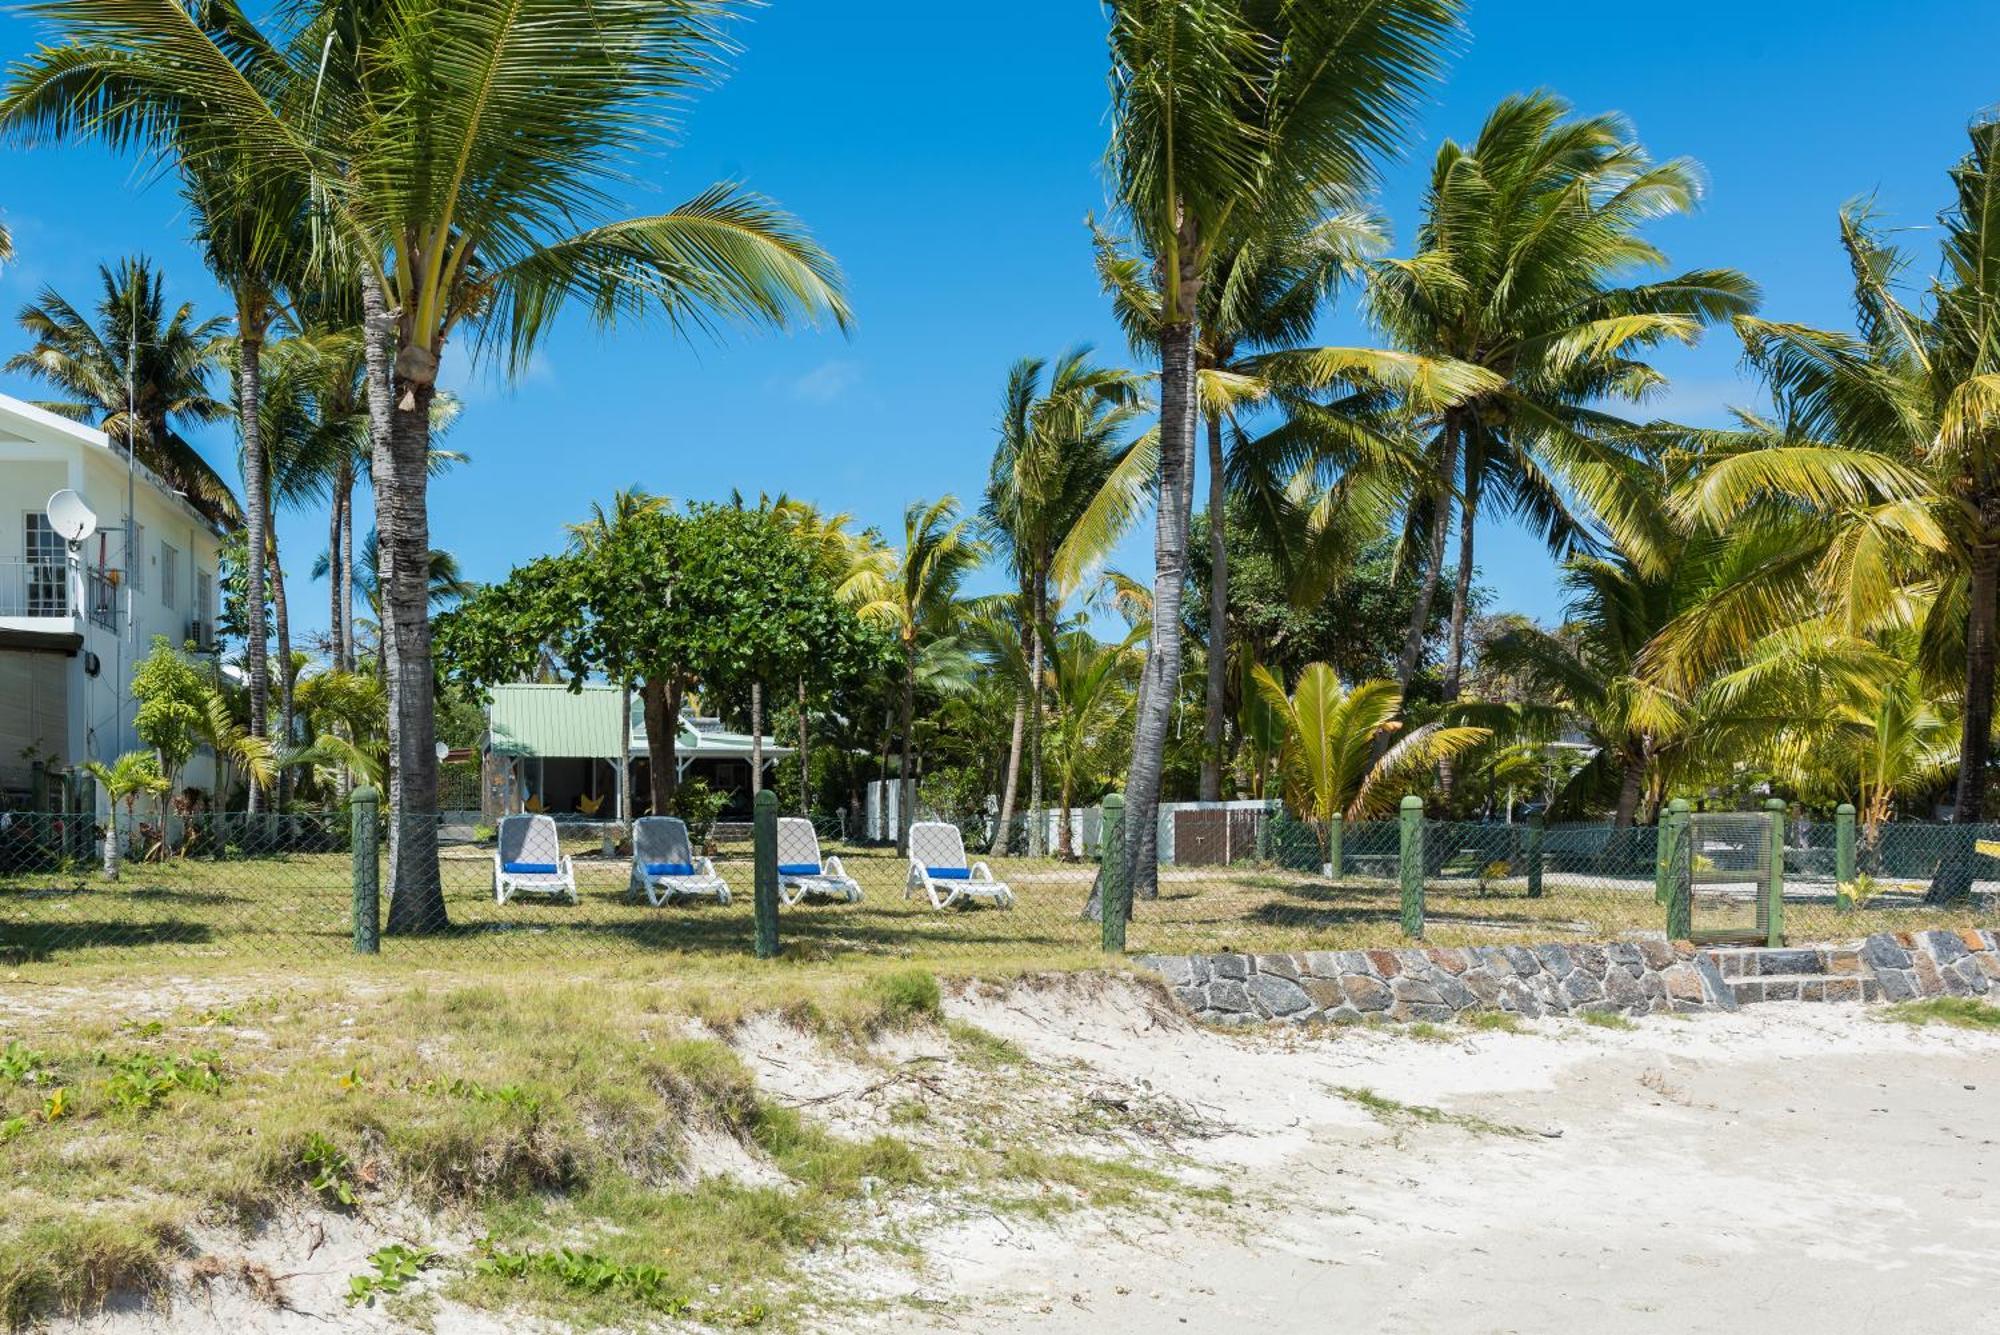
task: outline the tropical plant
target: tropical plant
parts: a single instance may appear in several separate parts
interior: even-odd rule
[[[1160,458],[1154,582],[1154,633],[1142,679],[1128,782],[1127,884],[1141,897],[1156,893],[1156,821],[1169,719],[1181,672],[1181,627],[1198,403],[1196,325],[1215,261],[1249,237],[1285,233],[1322,214],[1329,200],[1349,202],[1371,183],[1372,158],[1399,141],[1419,89],[1436,75],[1460,11],[1456,0],[1322,0],[1318,3],[1251,4],[1243,0],[1114,0],[1109,9],[1112,86],[1110,174],[1118,218],[1160,277],[1157,328],[1147,340],[1160,348]]]
[[[1403,701],[1395,682],[1375,679],[1345,690],[1331,666],[1315,662],[1304,667],[1289,694],[1281,680],[1262,667],[1255,670],[1255,681],[1265,703],[1283,724],[1284,738],[1278,762],[1288,808],[1317,830],[1324,864],[1332,818],[1358,819],[1388,811],[1398,796],[1397,784],[1485,741],[1491,734],[1485,728],[1430,723],[1410,730],[1399,719]],[[1392,740],[1386,748],[1377,745],[1384,738]]]
[[[1066,632],[1055,641],[1046,688],[1054,709],[1046,743],[1059,797],[1058,854],[1065,859],[1075,856],[1071,815],[1077,800],[1114,773],[1120,755],[1129,743],[1129,718],[1143,655],[1137,647],[1147,631],[1142,625],[1117,644],[1104,644],[1083,629]],[[1043,821],[1038,807],[1034,819]]]
[[[104,790],[110,812],[103,845],[103,874],[108,881],[120,879],[122,838],[118,823],[118,809],[123,806],[129,827],[135,820],[136,801],[142,795],[155,795],[167,791],[167,781],[161,774],[157,757],[148,751],[133,751],[121,755],[110,765],[95,761],[87,762],[84,767]]]
[[[1654,163],[1619,116],[1572,118],[1565,102],[1541,92],[1503,99],[1470,145],[1447,141],[1439,150],[1424,199],[1415,255],[1373,265],[1368,304],[1377,323],[1400,348],[1478,366],[1491,374],[1488,387],[1428,417],[1427,467],[1411,499],[1406,545],[1425,564],[1422,591],[1411,615],[1397,674],[1406,692],[1419,665],[1431,600],[1442,576],[1456,498],[1459,543],[1442,695],[1448,704],[1460,696],[1478,519],[1484,514],[1518,515],[1560,555],[1584,549],[1600,524],[1651,570],[1659,569],[1657,473],[1643,463],[1634,425],[1604,409],[1606,400],[1637,402],[1664,381],[1640,355],[1665,342],[1692,343],[1706,325],[1751,310],[1758,289],[1737,271],[1707,268],[1653,281],[1632,282],[1633,271],[1665,265],[1665,255],[1639,235],[1645,222],[1689,211],[1701,195],[1697,167],[1686,159]]]
[[[859,616],[887,629],[896,640],[903,666],[900,702],[899,851],[907,851],[908,830],[915,816],[915,705],[920,681],[947,668],[936,650],[955,647],[961,612],[957,598],[964,579],[985,558],[988,549],[969,517],[961,516],[956,499],[948,495],[933,502],[912,502],[904,512],[904,544],[891,570],[868,576],[866,594],[858,603]]]
[[[154,748],[160,770],[170,793],[180,790],[180,774],[192,759],[199,745],[201,726],[213,688],[198,669],[163,636],[156,636],[148,656],[133,667],[130,690],[137,704],[134,726],[140,739]]]
[[[1068,350],[1051,364],[1035,358],[1020,359],[1010,370],[1003,401],[999,435],[981,515],[994,546],[1007,558],[1020,591],[1028,683],[1041,683],[1051,625],[1059,619],[1061,603],[1090,576],[1131,523],[1147,491],[1156,463],[1155,438],[1126,439],[1140,411],[1138,379],[1129,372],[1092,365],[1088,346]],[[1030,856],[1043,852],[1041,739],[1046,701],[1038,684],[1019,698],[1000,801],[1000,848],[1007,850],[1024,742],[1030,770]]]
[[[61,396],[36,405],[65,417],[94,424],[121,448],[129,442],[140,462],[217,523],[235,523],[241,516],[229,485],[180,432],[185,427],[214,424],[229,417],[229,405],[210,394],[209,379],[222,364],[227,339],[224,319],[198,319],[192,302],[167,309],[162,278],[144,256],[98,267],[101,293],[94,312],[88,315],[51,288],[45,288],[16,317],[31,345],[8,360],[3,369],[39,380]]]

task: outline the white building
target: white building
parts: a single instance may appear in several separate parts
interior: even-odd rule
[[[218,598],[218,534],[190,504],[143,466],[128,469],[127,458],[103,433],[0,394],[0,805],[24,806],[34,791],[38,763],[53,772],[139,748],[130,689],[132,667],[160,634],[176,645],[212,646]],[[65,488],[78,492],[97,517],[100,531],[72,549],[51,527],[45,511],[50,495]]]

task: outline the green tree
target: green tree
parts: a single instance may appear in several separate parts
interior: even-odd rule
[[[1634,426],[1601,406],[1608,400],[1637,402],[1664,382],[1640,355],[1666,342],[1693,343],[1706,325],[1749,311],[1758,297],[1755,285],[1737,271],[1707,268],[1643,283],[1629,280],[1634,270],[1664,266],[1665,256],[1639,234],[1645,222],[1689,211],[1700,197],[1698,170],[1689,160],[1653,162],[1621,117],[1571,118],[1569,106],[1545,92],[1503,99],[1470,145],[1447,141],[1438,152],[1424,200],[1415,255],[1374,265],[1369,306],[1398,348],[1478,366],[1491,374],[1490,385],[1429,419],[1428,469],[1412,498],[1410,546],[1425,564],[1422,591],[1411,612],[1397,675],[1406,693],[1420,662],[1432,598],[1445,566],[1455,498],[1459,540],[1442,692],[1447,703],[1459,698],[1476,559],[1474,535],[1480,514],[1518,515],[1559,553],[1575,552],[1601,524],[1653,567],[1661,527],[1654,472],[1639,459]]]
[[[995,547],[1007,558],[1020,590],[1029,689],[1018,701],[1000,802],[998,848],[1007,852],[1024,741],[1030,769],[1030,855],[1040,855],[1044,838],[1041,741],[1046,700],[1040,685],[1051,625],[1060,618],[1061,604],[1103,560],[1134,519],[1157,463],[1153,436],[1133,443],[1127,436],[1140,411],[1139,383],[1130,372],[1093,366],[1087,346],[1067,351],[1052,363],[1025,357],[1011,367],[1003,400],[999,434],[981,516]]]
[[[989,548],[976,534],[973,519],[961,516],[956,499],[949,495],[932,502],[915,501],[905,509],[904,544],[892,570],[871,575],[858,611],[863,618],[887,629],[896,641],[902,665],[900,703],[899,852],[907,852],[909,827],[915,818],[915,705],[920,683],[952,670],[951,655],[934,653],[938,649],[955,647],[963,610],[958,597],[965,577],[985,559]]]
[[[1331,666],[1314,662],[1301,671],[1290,693],[1268,669],[1256,669],[1256,682],[1263,701],[1281,723],[1284,737],[1278,762],[1287,804],[1296,815],[1313,825],[1321,841],[1323,862],[1330,821],[1336,816],[1357,819],[1386,812],[1397,798],[1397,784],[1488,740],[1487,728],[1427,724],[1410,730],[1399,719],[1403,701],[1394,681],[1371,680],[1346,691]]]
[[[135,726],[140,739],[153,748],[168,793],[180,790],[180,775],[197,751],[211,687],[200,670],[162,636],[155,636],[148,656],[133,667],[130,691],[137,703]]]
[[[122,755],[109,765],[96,761],[87,762],[84,767],[105,791],[109,807],[109,814],[103,846],[103,874],[108,881],[120,878],[122,844],[135,820],[136,802],[140,796],[167,791],[167,781],[161,776],[156,755],[143,751],[132,751]],[[119,830],[118,813],[120,806],[124,808],[127,826],[125,834]]]
[[[1320,214],[1329,199],[1353,198],[1370,183],[1372,158],[1401,139],[1419,89],[1436,76],[1460,10],[1455,0],[1324,0],[1320,3],[1251,4],[1241,0],[1114,0],[1110,7],[1112,87],[1110,175],[1120,223],[1158,271],[1161,300],[1153,342],[1160,348],[1160,458],[1154,586],[1154,633],[1142,682],[1127,793],[1129,885],[1142,897],[1156,892],[1156,815],[1169,723],[1181,669],[1181,607],[1186,568],[1197,413],[1196,323],[1215,261],[1249,237],[1290,231]]]
[[[1141,626],[1119,643],[1103,644],[1085,630],[1069,631],[1055,641],[1047,683],[1054,710],[1047,741],[1059,799],[1058,854],[1065,859],[1075,856],[1071,814],[1078,799],[1087,799],[1115,771],[1119,757],[1129,746],[1130,715],[1143,656],[1137,647],[1145,632]],[[1038,807],[1034,819],[1043,820]]]
[[[138,459],[215,522],[229,524],[240,520],[237,502],[229,486],[180,432],[184,427],[215,424],[229,417],[229,405],[210,394],[209,381],[222,362],[227,341],[225,320],[197,318],[192,302],[167,309],[162,278],[145,257],[132,257],[99,269],[101,293],[93,318],[47,287],[15,317],[32,342],[8,360],[4,369],[41,381],[62,396],[36,405],[66,417],[95,425],[122,448],[129,440]]]

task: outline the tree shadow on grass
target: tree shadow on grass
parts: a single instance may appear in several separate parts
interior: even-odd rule
[[[57,923],[0,923],[0,961],[10,964],[48,961],[60,951],[78,951],[103,947],[132,948],[203,945],[212,944],[216,938],[208,924],[171,920],[142,923],[99,920],[76,920]]]

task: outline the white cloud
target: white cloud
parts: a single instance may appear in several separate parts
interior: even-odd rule
[[[826,362],[794,380],[790,386],[791,393],[797,398],[816,403],[829,403],[841,398],[862,379],[861,363],[846,359],[835,359]]]

